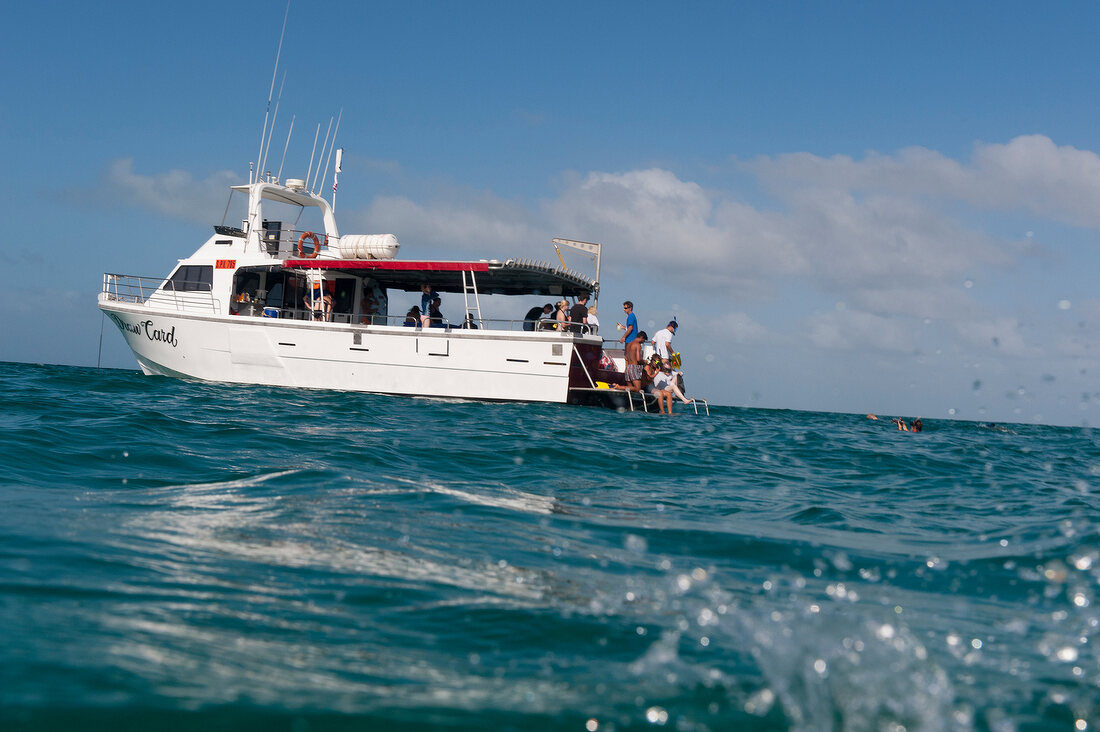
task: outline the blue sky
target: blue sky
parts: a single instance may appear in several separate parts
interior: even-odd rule
[[[268,167],[278,160],[292,113],[297,119],[284,174],[304,175],[316,126],[343,110],[339,144],[346,149],[337,210],[344,233],[396,233],[405,258],[552,256],[551,236],[601,241],[605,247],[600,319],[613,323],[629,297],[650,334],[676,314],[689,389],[720,404],[1072,425],[1100,423],[1100,296],[1096,291],[1100,221],[1100,56],[1093,36],[1100,17],[1096,3],[740,3],[302,2],[292,2],[280,72],[287,75]],[[0,360],[95,364],[101,323],[94,301],[104,271],[161,276],[199,245],[223,216],[227,184],[243,181],[255,159],[285,5],[281,2],[85,3],[8,4],[0,37],[0,171],[14,282],[0,297],[9,318],[0,336]],[[117,331],[104,332],[103,365],[135,366]]]

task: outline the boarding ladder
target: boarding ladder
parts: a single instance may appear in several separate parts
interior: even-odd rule
[[[614,390],[618,393],[626,393],[629,406],[631,412],[636,411],[634,405],[636,395],[645,412],[649,413],[647,394],[635,392],[627,390]],[[583,360],[578,355],[577,360],[589,381],[592,387],[574,387],[569,390],[573,391],[604,393],[611,390],[605,389],[601,389],[597,387]],[[695,414],[699,415],[699,405],[702,404],[704,408],[706,416],[710,416],[709,407],[709,403],[706,399],[700,398],[692,398],[687,402],[693,406]]]

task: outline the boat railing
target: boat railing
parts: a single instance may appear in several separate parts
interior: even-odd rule
[[[203,282],[188,282],[186,290],[177,290],[174,281],[158,278],[106,273],[103,280],[103,295],[106,300],[127,303],[149,305],[189,312],[220,312],[220,303],[213,295],[210,284]]]
[[[707,400],[697,397],[690,400],[689,404],[690,402],[694,407],[696,415],[699,413],[699,405],[700,403],[704,406],[706,415],[708,416],[710,415],[709,408],[709,404]]]
[[[284,259],[298,256],[297,248],[299,239],[305,234],[312,234],[317,237],[318,245],[320,252],[338,245],[339,239],[326,241],[326,236],[324,230],[319,231],[307,229],[281,228],[277,230],[272,229],[266,230],[262,233],[264,250],[269,255]],[[313,240],[308,240],[304,243],[306,252],[312,252]]]
[[[521,319],[468,318],[458,322],[445,318],[441,321],[430,323],[427,327],[432,329],[457,330],[525,331],[532,330],[524,326],[531,324]],[[334,311],[327,316],[326,322],[359,325],[425,327],[419,318],[413,319],[408,315],[386,315],[358,312],[342,312]],[[239,314],[262,317],[299,320],[314,320],[313,311],[302,307],[285,307],[263,306],[256,302],[246,307],[242,306],[238,307]],[[565,337],[576,334],[568,328],[558,331],[551,328],[534,328],[536,332],[552,333],[556,332]],[[590,335],[593,329],[586,324],[579,324],[579,334]]]

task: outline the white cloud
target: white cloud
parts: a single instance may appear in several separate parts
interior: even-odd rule
[[[969,165],[953,160],[936,151],[918,147],[906,148],[891,156],[871,152],[860,162],[847,156],[819,157],[804,152],[759,158],[741,163],[742,167],[756,175],[769,189],[780,193],[796,187],[896,194],[962,202],[984,209],[1001,210],[1026,210],[1032,214],[1075,225],[1100,229],[1100,155],[1068,146],[1058,146],[1048,137],[1041,135],[1018,136],[1006,144],[976,143]]]
[[[729,312],[709,320],[702,328],[707,332],[717,334],[725,341],[741,344],[767,341],[773,338],[765,327],[743,312]]]
[[[1060,357],[1079,360],[1083,363],[1077,368],[1092,372],[1100,356],[1100,345],[1093,336],[1095,331],[1089,331],[1085,333],[1072,333],[1059,335],[1054,341],[1054,350]]]
[[[564,228],[593,234],[584,234],[601,240],[619,242],[647,262],[685,258],[694,263],[712,260],[726,249],[725,233],[713,227],[709,221],[713,208],[713,196],[694,183],[682,181],[669,171],[652,169],[621,173],[591,173],[579,181],[573,181],[560,198],[548,205],[549,215],[561,221]]]
[[[1100,329],[1100,299],[1091,298],[1075,302],[1069,302],[1069,308],[1067,313],[1073,320],[1093,329]]]
[[[604,242],[607,256],[670,287],[705,298],[707,292],[722,293],[724,309],[770,294],[784,293],[784,307],[798,320],[824,296],[845,301],[847,309],[808,318],[805,337],[818,348],[911,354],[930,344],[921,339],[955,337],[968,347],[1005,356],[1034,355],[1016,318],[989,312],[962,283],[976,276],[995,280],[997,270],[1015,267],[1023,249],[975,227],[968,214],[978,210],[1023,208],[1059,220],[1089,221],[1090,210],[1078,203],[1090,197],[1100,178],[1097,156],[1035,136],[1017,138],[1004,145],[977,145],[971,160],[963,163],[923,148],[909,148],[892,155],[869,154],[859,161],[844,157],[825,158],[802,153],[758,159],[744,165],[781,206],[759,208],[661,169],[593,173],[566,177],[560,195],[530,209],[488,194],[453,195],[445,201],[415,201],[405,198],[376,198],[364,218],[384,222],[405,239],[461,244],[465,249],[506,256],[540,251],[552,234]],[[770,333],[744,312],[734,311],[712,326],[738,342],[779,341],[794,334]],[[789,295],[794,283],[820,298],[813,306],[801,295]],[[952,327],[925,330],[926,320],[948,322]]]
[[[947,320],[976,316],[979,310],[975,302],[961,291],[946,284],[932,289],[925,287],[900,286],[864,287],[851,294],[850,302],[855,308],[885,316],[896,315],[906,315],[918,318],[942,319]]]
[[[977,182],[982,184],[971,189],[971,201],[1003,209],[1020,207],[1042,216],[1047,216],[1066,223],[1093,228],[1100,227],[1100,160],[1095,153],[1068,146],[1058,147],[1047,137],[1041,135],[1019,136],[1006,145],[990,144],[977,146],[974,157]]]
[[[1008,264],[1009,258],[987,234],[970,230],[920,200],[900,195],[860,195],[838,185],[800,186],[780,190],[784,212],[758,210],[681,179],[668,171],[654,169],[624,173],[593,173],[578,181],[547,207],[548,216],[603,241],[627,246],[639,267],[664,270],[682,285],[720,287],[753,297],[770,282],[797,274],[821,290],[857,297],[861,291],[904,287],[932,299],[941,299],[973,269]],[[897,311],[896,302],[886,311]]]
[[[196,179],[186,171],[176,170],[154,175],[142,175],[135,172],[133,158],[123,158],[111,162],[103,175],[103,194],[110,197],[111,203],[121,203],[180,219],[205,224],[221,219],[229,192],[229,186],[239,182],[237,174],[230,171],[218,171],[201,180]]]
[[[744,296],[757,297],[768,290],[771,275],[806,273],[809,265],[795,242],[794,229],[783,217],[728,200],[690,181],[684,181],[668,170],[651,169],[616,173],[593,173],[571,181],[562,195],[544,206],[545,217],[562,230],[579,232],[576,236],[606,243],[609,255],[631,262],[637,269],[657,273],[662,281],[691,288],[735,291]]]
[[[833,350],[869,350],[902,353],[914,353],[917,349],[917,343],[913,336],[913,327],[909,322],[858,311],[844,310],[814,316],[808,319],[809,339],[817,347]]]
[[[350,231],[357,225],[374,233],[394,233],[404,243],[450,250],[453,256],[456,247],[486,256],[512,256],[524,253],[533,242],[545,243],[544,255],[551,238],[541,231],[531,215],[519,206],[487,194],[482,194],[460,202],[419,203],[400,196],[377,196],[366,209],[352,214],[352,228],[347,228],[347,223],[341,228]]]
[[[1035,356],[1040,355],[1039,351],[1026,343],[1020,322],[1014,317],[998,317],[993,319],[959,321],[954,324],[956,330],[963,338],[977,346],[997,349],[1001,354],[1017,356]]]

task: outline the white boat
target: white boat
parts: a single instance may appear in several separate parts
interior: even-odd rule
[[[118,326],[144,373],[208,381],[483,400],[550,402],[591,402],[599,382],[622,380],[600,369],[602,338],[581,324],[562,330],[538,328],[523,315],[532,304],[599,293],[598,245],[557,240],[595,254],[596,278],[527,260],[423,261],[396,259],[399,244],[393,235],[340,235],[332,205],[295,178],[284,182],[271,176],[232,188],[248,196],[248,209],[241,227],[214,226],[215,234],[163,279],[106,273],[97,305]],[[390,297],[406,291],[416,303],[424,286],[447,295],[448,310],[453,313],[461,296],[463,322],[406,322],[406,312],[389,312]],[[505,320],[482,317],[482,297],[514,296],[516,318]]]

